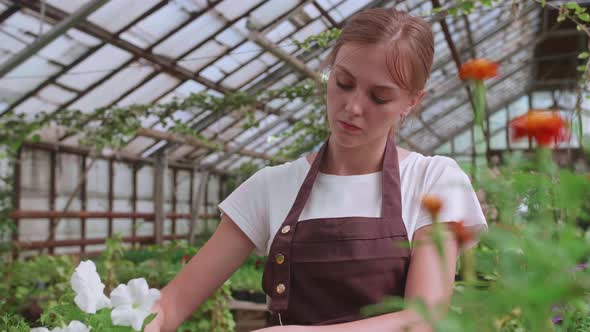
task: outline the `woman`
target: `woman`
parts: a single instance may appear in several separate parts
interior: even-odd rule
[[[447,303],[451,298],[458,244],[450,235],[444,239],[445,260],[441,260],[431,241],[431,216],[419,206],[424,194],[434,194],[442,198],[445,205],[438,218],[442,222],[463,221],[470,228],[485,228],[486,222],[468,178],[453,160],[445,157],[427,157],[395,146],[393,133],[425,95],[424,89],[433,60],[434,45],[432,29],[425,21],[391,9],[370,9],[357,14],[348,21],[327,61],[331,67],[327,88],[328,120],[331,134],[319,152],[278,166],[264,168],[246,181],[218,206],[223,213],[218,229],[208,242],[162,292],[162,298],[154,310],[159,313],[147,331],[172,331],[184,320],[237,269],[253,250],[269,256],[263,278],[263,287],[269,298],[269,308],[276,325],[259,331],[400,331],[407,326],[413,326],[415,331],[429,329],[416,312],[408,310],[367,318],[360,315],[361,307],[380,302],[385,296],[398,295],[408,299],[421,298],[430,306]],[[413,247],[399,245],[410,240]]]

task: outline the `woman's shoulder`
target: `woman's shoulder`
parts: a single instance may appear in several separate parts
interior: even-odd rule
[[[295,175],[301,172],[304,168],[306,161],[305,157],[300,157],[300,158],[290,161],[285,162],[280,164],[269,166],[264,167],[257,172],[256,175],[266,179],[270,178],[274,180],[275,179],[282,179],[291,178]]]

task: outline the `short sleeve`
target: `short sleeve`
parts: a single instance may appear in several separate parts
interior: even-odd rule
[[[487,223],[478,199],[469,178],[461,168],[453,160],[452,163],[445,163],[442,169],[426,188],[424,194],[430,194],[438,197],[442,200],[443,204],[438,218],[440,222],[453,222],[462,221],[467,229],[471,232],[477,234],[483,231],[487,230]],[[415,230],[427,225],[432,224],[432,219],[428,213],[422,209],[416,225]],[[470,248],[477,243],[476,240],[465,245]]]
[[[262,256],[266,254],[266,247],[269,236],[269,215],[268,210],[269,206],[268,191],[266,184],[265,174],[268,174],[263,168],[250,177],[239,186],[225,199],[218,205],[222,215],[227,214],[255,245],[257,254]]]

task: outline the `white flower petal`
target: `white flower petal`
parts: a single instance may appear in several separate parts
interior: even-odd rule
[[[131,326],[135,331],[140,331],[143,325],[145,318],[151,314],[149,311],[142,310],[136,309],[129,305],[122,305],[114,308],[111,312],[111,319],[114,325]]]
[[[127,284],[129,288],[130,293],[133,300],[133,303],[137,304],[141,303],[143,297],[148,294],[149,287],[146,280],[143,278],[137,278],[129,281]]]
[[[110,296],[112,305],[115,307],[128,305],[131,306],[134,302],[132,296],[131,291],[128,286],[124,284],[120,284],[111,292]]]
[[[91,328],[92,327],[88,327],[80,321],[74,320],[75,321],[71,321],[69,325],[64,329],[64,332],[89,332]]]
[[[82,311],[94,314],[98,310],[110,306],[110,302],[103,292],[105,287],[96,271],[96,265],[91,261],[84,261],[79,264],[70,280],[72,288],[76,293],[75,302]]]
[[[154,304],[159,300],[161,295],[159,290],[155,289],[149,289],[147,294],[144,294],[139,305],[139,308],[143,310],[150,311]]]

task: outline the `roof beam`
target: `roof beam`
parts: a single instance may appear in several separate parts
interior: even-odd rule
[[[38,86],[10,105],[5,112],[13,109],[31,97],[35,95],[44,88],[50,84],[55,84],[64,89],[69,90],[65,87],[56,82],[59,77],[80,63],[106,44],[103,40],[102,42],[90,48],[71,63],[63,68],[61,71],[51,76]],[[117,36],[138,22],[145,17],[156,11],[165,5],[168,1],[162,1],[155,5],[139,17],[129,23],[115,34]],[[65,108],[62,104],[61,109]],[[78,100],[81,96],[77,96]],[[60,138],[63,140],[64,137]]]
[[[10,17],[15,13],[19,11],[19,7],[14,5],[5,10],[4,12],[0,13],[0,23],[4,22],[4,21]]]
[[[84,5],[71,15],[64,15],[57,25],[55,25],[52,29],[29,45],[24,49],[4,63],[0,65],[0,77],[2,77],[34,55],[40,50],[64,33],[69,29],[85,19],[89,15],[109,1],[107,0],[94,0]],[[30,2],[32,1],[22,0],[24,2]]]
[[[278,58],[282,60],[294,69],[307,77],[315,80],[319,80],[319,75],[314,71],[307,67],[305,63],[304,63],[296,57],[292,55],[285,52],[281,49],[275,44],[271,41],[266,38],[263,34],[258,31],[254,30],[250,30],[249,38],[264,49],[266,51],[272,54]]]
[[[206,148],[211,149],[211,147],[205,143],[200,141],[193,137],[170,132],[159,131],[157,130],[145,128],[139,128],[136,135],[171,142],[179,144],[184,144],[201,148]],[[245,156],[272,161],[278,159],[276,158],[259,153],[254,151],[246,150],[242,150],[237,153]],[[226,146],[221,147],[225,153],[235,153],[234,148],[229,148]]]
[[[198,76],[189,70],[181,67],[175,64],[176,60],[144,50],[137,46],[120,38],[99,26],[83,19],[77,24],[77,28],[84,32],[122,49],[130,53],[135,57],[145,59],[153,63],[157,70],[162,70],[172,75],[185,80],[190,79],[194,80],[209,88],[224,93],[228,93],[227,89],[203,77]],[[67,13],[48,4],[46,6],[46,16],[56,21],[61,21],[67,17]],[[28,0],[13,0],[19,5],[34,10],[39,10],[40,6],[39,2]]]

